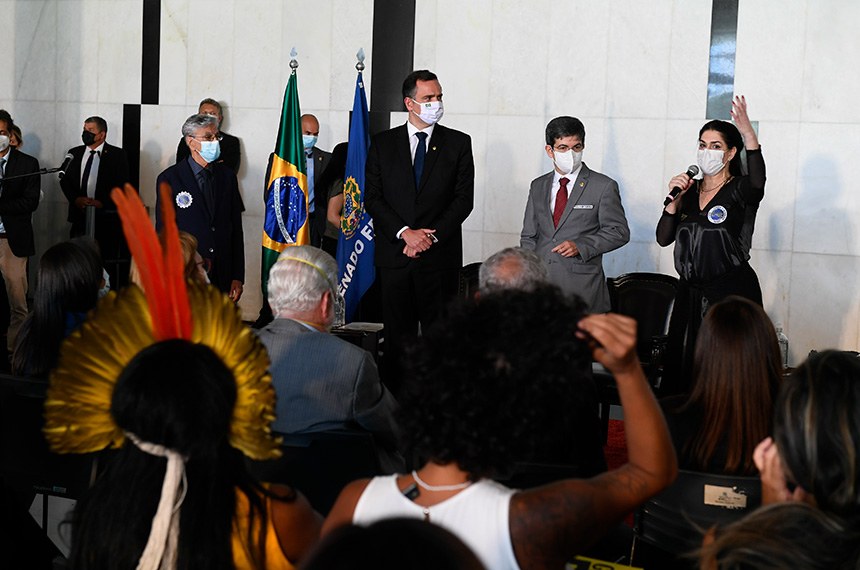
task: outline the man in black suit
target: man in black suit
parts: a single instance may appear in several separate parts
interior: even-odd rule
[[[436,75],[426,70],[412,72],[404,81],[402,92],[409,117],[406,124],[375,135],[372,140],[366,164],[366,208],[373,218],[376,238],[375,258],[381,280],[383,312],[387,354],[393,354],[393,360],[387,361],[386,379],[397,382],[399,356],[403,342],[417,335],[419,326],[425,329],[437,318],[446,302],[457,293],[458,272],[462,265],[462,238],[461,225],[473,208],[474,170],[470,136],[435,123],[442,117],[442,90]]]
[[[111,282],[118,288],[126,283],[130,257],[115,206],[109,195],[113,187],[123,187],[129,180],[129,170],[127,156],[123,149],[106,143],[107,123],[102,117],[93,116],[86,119],[83,125],[82,140],[84,144],[70,149],[73,159],[64,175],[60,180],[60,186],[69,203],[68,220],[71,224],[70,237],[77,237],[86,234],[86,212],[89,207],[94,208],[94,236],[99,245]]]
[[[7,113],[0,117],[0,272],[4,280],[10,307],[10,323],[7,334],[7,349],[11,352],[14,346],[18,331],[27,314],[27,258],[35,253],[32,216],[38,206],[40,194],[40,177],[36,175],[10,180],[4,180],[15,176],[37,172],[40,167],[37,159],[9,146],[9,139],[14,125]]]
[[[163,181],[170,184],[178,228],[195,236],[198,241],[198,252],[210,266],[209,277],[211,282],[237,303],[242,294],[244,277],[244,243],[241,213],[244,209],[235,172],[218,161],[220,152],[218,124],[217,118],[208,114],[196,114],[188,118],[181,129],[190,152],[187,158],[168,168],[157,177],[157,189]],[[160,192],[158,196],[156,226],[161,228]]]
[[[328,189],[319,187],[319,183],[331,159],[331,153],[320,149],[316,145],[320,128],[317,118],[311,114],[306,114],[301,116],[301,124],[303,139],[304,151],[306,158],[306,172],[308,179],[310,234],[311,245],[315,247],[321,247],[322,238],[325,233],[328,196]]]
[[[198,109],[198,114],[207,114],[216,117],[218,128],[218,134],[221,138],[220,143],[221,152],[218,161],[230,168],[234,174],[238,174],[241,158],[239,138],[238,138],[220,130],[220,126],[223,120],[222,107],[219,102],[211,98],[206,98],[200,102]],[[178,163],[185,159],[191,154],[183,136],[180,140],[178,144],[176,156],[176,162]]]

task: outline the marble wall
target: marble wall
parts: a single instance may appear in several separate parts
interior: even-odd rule
[[[652,238],[668,178],[695,162],[696,134],[705,119],[711,4],[710,0],[570,0],[566,2],[497,0],[416,0],[415,67],[436,70],[445,91],[446,124],[472,134],[476,166],[475,208],[465,226],[465,261],[476,261],[505,246],[517,243],[529,181],[551,167],[543,152],[543,125],[562,113],[581,117],[587,128],[585,162],[618,180],[633,235],[630,244],[605,258],[607,274],[650,270],[673,274],[671,248],[659,248]],[[847,188],[856,148],[860,148],[860,107],[855,102],[860,44],[856,38],[860,6],[838,0],[762,0],[739,3],[735,91],[747,95],[752,119],[757,120],[769,174],[766,197],[759,212],[752,259],[763,285],[767,312],[786,327],[794,363],[812,348],[858,349],[860,305],[854,292],[860,267],[860,194]],[[247,284],[241,306],[247,319],[259,308],[260,201],[266,157],[274,142],[291,47],[298,49],[301,110],[316,113],[321,121],[320,147],[328,148],[345,139],[355,77],[354,54],[360,46],[368,52],[367,84],[372,70],[373,0],[166,0],[162,1],[160,104],[142,107],[141,190],[147,202],[153,203],[155,175],[172,162],[181,123],[203,97],[212,96],[226,103],[224,129],[242,138],[243,164],[239,176],[246,204]],[[25,149],[51,167],[78,141],[81,120],[92,113],[104,116],[110,125],[109,141],[121,140],[122,103],[140,103],[141,0],[0,0],[0,12],[9,24],[0,45],[9,65],[0,66],[0,105],[10,110],[25,131]],[[55,179],[43,179],[46,196],[36,215],[41,249],[65,236],[64,204]],[[392,124],[402,123],[404,114],[392,113]]]

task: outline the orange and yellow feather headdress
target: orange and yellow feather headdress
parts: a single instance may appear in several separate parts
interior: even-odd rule
[[[163,244],[159,240],[139,195],[130,184],[123,191],[116,187],[111,194],[123,223],[124,232],[132,254],[139,267],[143,289],[133,286],[104,297],[82,326],[68,337],[62,347],[58,365],[51,375],[45,410],[46,423],[44,433],[52,449],[61,453],[85,453],[122,445],[126,436],[114,421],[110,411],[113,389],[122,371],[140,351],[157,342],[172,339],[182,339],[206,345],[216,353],[236,378],[237,398],[231,423],[230,444],[252,459],[265,459],[279,456],[279,440],[273,437],[270,427],[274,416],[275,395],[268,370],[269,360],[264,347],[250,329],[242,323],[237,308],[227,297],[213,287],[188,284],[184,278],[183,261],[169,188],[165,184],[160,188],[164,231]]]

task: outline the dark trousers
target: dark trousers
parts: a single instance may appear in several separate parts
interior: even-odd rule
[[[406,266],[395,268],[378,267],[382,290],[382,302],[385,346],[384,350],[385,356],[383,379],[388,386],[396,395],[404,380],[403,376],[407,369],[404,360],[405,351],[416,339],[420,330],[425,332],[441,315],[443,310],[449,301],[456,296],[458,285],[458,268],[434,269],[424,269],[419,260],[411,260]]]

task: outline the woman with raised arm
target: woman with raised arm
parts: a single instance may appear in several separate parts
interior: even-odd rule
[[[731,113],[736,125],[725,121],[713,120],[702,126],[699,135],[697,161],[702,180],[694,180],[686,173],[677,174],[667,183],[671,193],[676,187],[681,190],[664,209],[656,230],[657,243],[665,247],[675,242],[674,263],[681,280],[671,318],[665,380],[669,391],[685,391],[689,383],[696,336],[703,317],[709,306],[730,295],[738,295],[762,305],[762,293],[757,276],[749,263],[756,213],[763,197],[766,177],[765,166],[757,136],[748,117],[745,97],[735,96]],[[741,153],[746,148],[748,175],[743,173]]]
[[[401,422],[413,455],[421,458],[421,467],[411,473],[357,481],[345,488],[323,526],[323,534],[344,523],[368,524],[391,515],[418,518],[444,526],[471,547],[488,569],[562,568],[632,510],[672,482],[678,468],[666,425],[636,357],[635,321],[615,313],[583,316],[581,301],[571,302],[555,287],[543,287],[533,292],[503,291],[459,304],[446,318],[426,332],[412,359],[416,367],[405,390]],[[569,412],[564,402],[585,380],[581,365],[593,356],[614,374],[624,411],[630,461],[618,469],[587,479],[569,479],[526,491],[511,490],[490,479],[510,468],[514,459],[526,458],[540,448],[541,430]],[[570,433],[572,443],[578,434]]]

